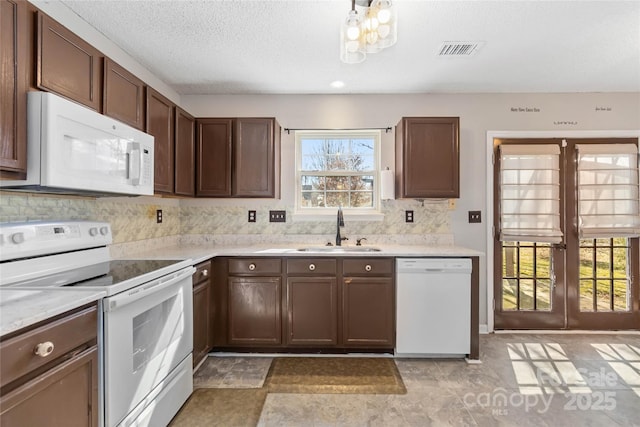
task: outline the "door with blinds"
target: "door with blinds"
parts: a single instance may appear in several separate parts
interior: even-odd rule
[[[494,220],[494,311],[495,329],[639,329],[640,321],[638,271],[640,260],[638,244],[640,231],[638,168],[638,139],[592,139],[576,140],[554,139],[495,139],[494,144],[494,210],[496,214]]]

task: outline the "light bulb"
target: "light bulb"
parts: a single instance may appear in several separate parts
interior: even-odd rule
[[[357,26],[349,26],[347,29],[346,34],[348,39],[351,40],[358,40],[360,36],[360,28]]]
[[[387,9],[380,9],[378,12],[377,17],[378,21],[382,24],[387,24],[391,18],[391,14],[389,10]]]

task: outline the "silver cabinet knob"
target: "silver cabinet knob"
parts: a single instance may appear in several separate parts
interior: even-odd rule
[[[250,271],[254,271],[256,269],[256,265],[253,263],[251,263],[248,267]]]
[[[365,267],[365,271],[369,272],[372,271],[372,266],[368,264]]]
[[[35,346],[34,350],[34,354],[43,358],[48,356],[52,353],[54,349],[54,345],[52,342],[48,341],[46,342],[40,343]]]
[[[315,264],[311,263],[313,264],[309,264],[309,267],[308,267],[310,271],[314,271],[316,268]]]
[[[11,236],[11,241],[16,244],[19,244],[24,242],[25,238],[24,233],[20,232],[18,233],[16,233]]]
[[[207,277],[208,275],[209,274],[207,269],[203,269],[205,270],[202,270],[202,276]]]

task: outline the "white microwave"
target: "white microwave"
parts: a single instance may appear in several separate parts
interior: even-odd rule
[[[8,190],[33,191],[67,194],[87,194],[99,196],[126,195],[153,195],[154,185],[154,137],[50,92],[28,92],[27,107],[27,180],[0,180],[0,188]]]

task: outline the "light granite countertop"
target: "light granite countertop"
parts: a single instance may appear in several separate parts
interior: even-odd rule
[[[326,246],[295,243],[277,244],[248,244],[235,246],[226,244],[194,244],[185,242],[163,246],[145,245],[154,249],[142,249],[140,245],[120,252],[113,258],[128,259],[193,259],[194,265],[217,256],[249,256],[324,257],[458,257],[483,256],[482,252],[454,245],[413,245],[379,244],[366,245],[361,247],[370,250],[365,252],[353,251],[359,248],[353,245],[345,245],[340,252],[328,251]],[[107,294],[101,291],[89,290],[54,289],[43,291],[10,290],[0,288],[0,336],[4,335],[102,298]],[[372,247],[380,251],[370,251]],[[299,251],[303,247],[306,251]]]
[[[338,247],[331,247],[315,245],[304,245],[280,244],[270,245],[266,244],[241,246],[182,245],[178,244],[147,250],[141,250],[126,252],[126,256],[121,256],[117,258],[162,259],[184,259],[191,258],[196,264],[218,256],[273,256],[296,257],[399,257],[460,257],[483,256],[482,252],[467,248],[453,245],[449,246],[397,245],[385,244],[357,247],[353,245]]]
[[[0,289],[0,337],[5,335],[89,303],[99,300],[105,296],[106,292],[94,290],[83,290],[55,289],[42,291],[32,290]]]

